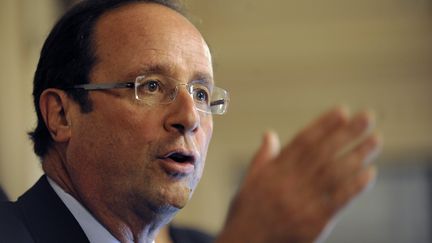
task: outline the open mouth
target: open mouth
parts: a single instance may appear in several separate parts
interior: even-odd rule
[[[168,158],[176,162],[181,163],[194,163],[195,159],[194,156],[185,154],[180,152],[174,152],[165,157]]]
[[[171,176],[180,177],[182,177],[192,173],[195,169],[195,166],[196,158],[193,154],[180,151],[175,151],[167,154],[163,156],[159,157],[161,164],[162,167],[165,171],[167,173]]]

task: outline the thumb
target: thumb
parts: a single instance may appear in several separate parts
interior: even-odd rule
[[[251,172],[251,173],[255,173],[255,171],[259,171],[261,168],[272,160],[279,154],[280,150],[280,144],[279,139],[277,135],[274,131],[267,131],[263,136],[262,144],[253,158],[250,166]]]

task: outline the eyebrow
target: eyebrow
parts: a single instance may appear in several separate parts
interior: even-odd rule
[[[175,77],[176,69],[175,65],[168,65],[154,64],[152,65],[146,65],[140,68],[140,70],[129,75],[127,76],[131,78],[131,79],[137,76],[142,75],[156,74],[163,75],[176,79]],[[208,73],[202,72],[195,72],[192,77],[188,82],[193,81],[199,81],[204,83],[213,84],[213,76]]]

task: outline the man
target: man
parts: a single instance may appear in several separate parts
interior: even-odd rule
[[[77,5],[64,16],[54,28],[45,43],[35,76],[34,98],[38,119],[38,126],[32,134],[36,154],[40,157],[45,174],[36,185],[14,203],[0,205],[0,240],[11,242],[152,242],[160,229],[170,221],[178,210],[185,206],[201,177],[213,127],[212,114],[224,114],[229,100],[227,92],[214,86],[211,54],[205,41],[198,30],[182,15],[176,3],[169,1],[121,0],[89,0]],[[292,142],[280,150],[276,135],[268,132],[264,137],[263,144],[253,160],[248,174],[232,205],[226,224],[217,238],[216,242],[311,242],[318,239],[330,224],[335,214],[370,183],[375,176],[375,170],[368,162],[380,147],[380,139],[372,132],[373,118],[365,112],[350,117],[343,108],[335,108],[322,116],[296,136]]]

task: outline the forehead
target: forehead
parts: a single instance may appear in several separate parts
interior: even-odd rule
[[[93,41],[97,63],[94,71],[99,73],[103,70],[110,73],[111,77],[117,75],[134,75],[139,74],[140,70],[152,68],[151,66],[166,67],[166,71],[173,75],[198,73],[206,73],[212,77],[211,55],[207,45],[200,33],[184,16],[169,8],[158,4],[148,3],[133,3],[110,11],[101,16],[95,25]]]

